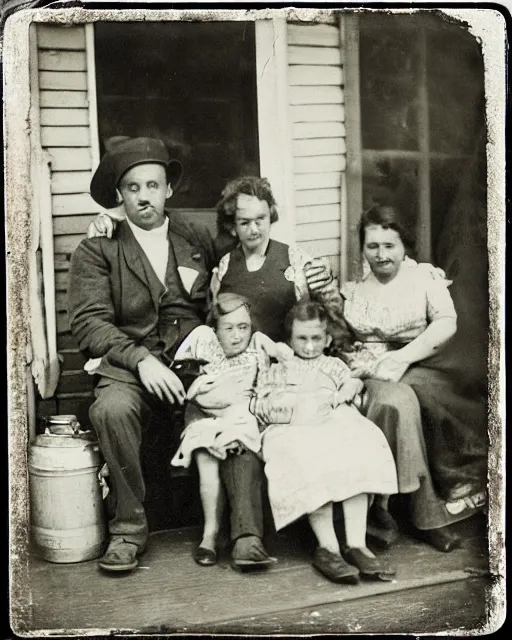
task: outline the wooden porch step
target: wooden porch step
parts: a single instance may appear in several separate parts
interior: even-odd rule
[[[115,581],[115,597],[112,591],[113,577],[99,572],[95,562],[72,565],[53,565],[34,558],[30,572],[31,630],[64,629],[72,635],[78,630],[96,629],[100,634],[116,628],[117,632],[160,633],[198,633],[259,630],[258,620],[266,620],[266,633],[304,631],[304,626],[292,623],[304,619],[304,611],[328,610],[345,605],[345,611],[355,614],[362,601],[371,598],[386,598],[398,606],[406,594],[413,594],[408,601],[421,602],[421,590],[479,579],[481,613],[485,607],[486,574],[488,567],[484,527],[479,523],[476,531],[469,532],[464,547],[446,555],[403,535],[395,547],[381,556],[397,568],[396,581],[389,583],[367,581],[356,586],[332,584],[316,573],[311,566],[309,556],[292,540],[276,535],[267,545],[270,552],[278,557],[279,563],[269,570],[252,574],[238,574],[230,569],[226,551],[222,552],[219,564],[207,569],[196,566],[191,556],[200,536],[199,530],[193,529],[159,532],[151,535],[148,549],[135,572]],[[412,618],[404,628],[404,615],[402,611],[402,627],[393,626],[393,620],[388,618],[387,631],[421,631]],[[315,632],[334,631],[324,618],[324,626],[315,623]],[[287,629],[280,622],[284,617],[290,625]],[[442,622],[437,631],[447,630]]]

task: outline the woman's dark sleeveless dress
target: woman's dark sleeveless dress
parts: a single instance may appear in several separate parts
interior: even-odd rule
[[[245,257],[241,245],[237,246],[230,254],[228,269],[222,278],[219,292],[230,292],[245,296],[251,302],[251,315],[253,319],[254,329],[262,332],[275,341],[281,341],[285,340],[284,329],[284,319],[286,314],[296,301],[294,282],[286,279],[284,274],[290,265],[288,245],[274,240],[270,240],[267,250],[265,261],[259,270],[251,272],[247,270]]]

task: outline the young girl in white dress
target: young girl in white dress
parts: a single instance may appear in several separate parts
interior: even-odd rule
[[[290,310],[285,323],[294,358],[274,364],[259,375],[257,395],[251,406],[261,423],[268,425],[262,435],[262,452],[268,484],[268,494],[277,531],[306,514],[318,542],[312,565],[333,582],[357,582],[359,575],[391,580],[395,571],[380,562],[366,546],[366,521],[370,494],[392,494],[397,492],[397,478],[393,456],[385,437],[378,427],[360,414],[352,402],[364,387],[360,379],[352,377],[349,367],[340,359],[323,355],[331,340],[327,332],[327,313],[323,306],[316,302],[302,301]],[[346,544],[343,554],[334,529],[333,502],[341,502],[344,512]]]

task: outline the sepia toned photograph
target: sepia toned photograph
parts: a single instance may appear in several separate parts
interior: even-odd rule
[[[496,9],[289,8],[213,9],[102,8],[61,4],[55,8],[13,2],[3,28],[5,196],[8,340],[10,628],[17,636],[411,634],[486,635],[499,629],[505,620],[504,477],[504,296],[506,20]]]

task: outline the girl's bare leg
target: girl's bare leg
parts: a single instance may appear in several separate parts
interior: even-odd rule
[[[338,540],[335,531],[333,521],[333,507],[332,503],[328,503],[308,515],[308,519],[311,527],[317,539],[319,546],[328,550],[340,556],[340,549]]]
[[[222,514],[224,506],[224,497],[221,485],[219,471],[219,461],[205,450],[199,450],[195,454],[199,474],[200,484],[200,495],[204,518],[204,524],[203,537],[199,547],[201,547],[215,551],[217,538],[220,526]]]

